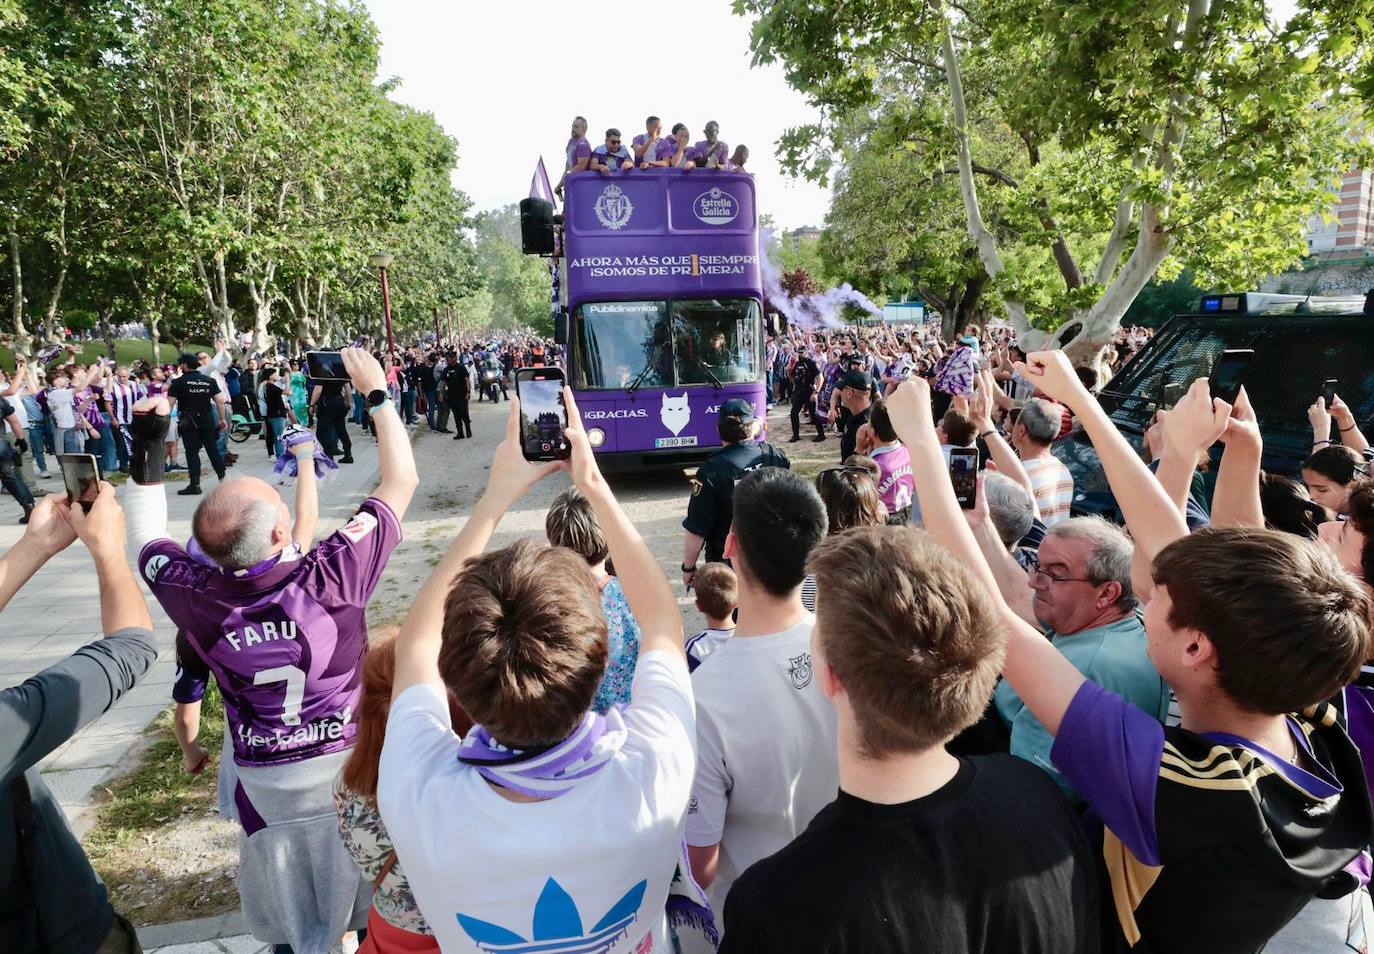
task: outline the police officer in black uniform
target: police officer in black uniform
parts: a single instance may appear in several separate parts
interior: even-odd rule
[[[227,429],[229,416],[225,403],[225,397],[216,381],[197,370],[199,363],[196,355],[183,352],[178,361],[184,373],[170,383],[167,394],[171,405],[178,409],[179,435],[185,447],[190,484],[178,492],[179,495],[201,495],[199,450],[203,447],[215,474],[222,480],[225,475],[225,466],[219,451],[216,429]],[[217,426],[212,403],[220,404],[219,422]]]
[[[790,417],[792,428],[791,442],[800,441],[800,414],[805,408],[817,430],[816,441],[822,441],[825,437],[824,423],[815,412],[814,401],[822,386],[822,373],[820,367],[804,347],[798,354],[791,378],[791,404]]]
[[[683,526],[685,530],[684,555],[681,567],[684,585],[690,588],[700,553],[704,546],[706,562],[723,562],[725,542],[733,519],[733,494],[735,483],[748,472],[766,466],[790,469],[790,463],[784,452],[768,443],[754,440],[761,422],[756,421],[751,403],[742,399],[731,399],[721,405],[717,423],[719,434],[725,445],[701,464],[692,482],[692,494]]]
[[[446,398],[450,407],[456,432],[454,440],[473,437],[469,411],[469,402],[472,385],[468,370],[456,352],[450,352],[442,376],[445,384]]]

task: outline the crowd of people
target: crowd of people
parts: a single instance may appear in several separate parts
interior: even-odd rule
[[[197,503],[189,541],[168,535],[165,478],[174,413],[190,457],[188,415],[221,415],[266,379],[278,382],[266,419],[301,417],[280,369],[215,356],[135,398],[120,425],[131,478],[120,497],[107,484],[88,513],[53,494],[33,507],[24,539],[0,560],[0,606],[53,555],[80,538],[94,556],[105,636],[1,697],[5,778],[0,808],[0,950],[137,951],[136,931],[111,906],[34,765],[133,685],[158,654],[146,605],[124,550],[176,629],[175,728],[188,771],[203,772],[213,756],[198,744],[200,705],[212,677],[225,703],[227,750],[219,767],[221,811],[241,825],[238,894],[252,935],[280,951],[325,952],[352,930],[366,951],[583,952],[1325,952],[1362,949],[1374,921],[1370,900],[1374,686],[1369,675],[1374,614],[1374,452],[1345,402],[1313,400],[1313,453],[1286,491],[1260,467],[1264,441],[1245,392],[1227,405],[1200,379],[1151,426],[1144,460],[1094,398],[1103,372],[1075,369],[1061,352],[1022,353],[1005,331],[966,334],[947,345],[926,330],[787,332],[768,342],[769,395],[817,424],[841,434],[840,458],[809,481],[760,436],[761,414],[746,401],[723,401],[717,421],[724,447],[698,471],[686,520],[682,580],[707,626],[686,636],[676,591],[600,471],[568,389],[570,460],[532,464],[522,455],[515,398],[483,492],[394,635],[368,632],[366,606],[398,541],[419,479],[405,427],[411,418],[466,436],[466,403],[490,371],[557,359],[533,340],[418,347],[397,356],[343,348],[349,384],[327,400],[346,407],[356,396],[379,448],[380,482],[345,525],[318,542],[314,468],[300,467],[291,510],[276,487],[248,476],[222,480]],[[1071,514],[1072,480],[1047,450],[1073,427],[1090,436],[1126,525]],[[532,487],[561,470],[570,484],[547,510],[544,537],[493,549],[490,538]],[[972,491],[951,482],[951,459],[973,445],[987,462]],[[1223,447],[1211,500],[1195,500],[1196,465],[1219,442]],[[329,442],[318,384],[304,401]],[[306,439],[280,450],[304,462],[316,452]],[[1128,328],[1121,354],[1144,341]]]

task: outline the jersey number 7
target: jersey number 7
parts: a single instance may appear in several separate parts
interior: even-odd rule
[[[301,724],[300,712],[303,702],[306,674],[296,666],[285,665],[257,671],[254,676],[253,685],[258,686],[285,681],[286,686],[283,707],[282,721],[285,725],[296,726]]]

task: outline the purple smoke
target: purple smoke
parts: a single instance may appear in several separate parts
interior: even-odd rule
[[[765,229],[761,234],[760,268],[765,299],[792,324],[809,329],[819,324],[828,327],[843,327],[842,311],[845,304],[852,304],[878,317],[884,314],[870,299],[847,283],[822,292],[794,297],[789,296],[782,285],[782,273],[769,254],[773,237],[771,230]]]

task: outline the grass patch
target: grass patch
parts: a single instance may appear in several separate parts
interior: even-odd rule
[[[187,866],[209,855],[202,832],[187,833],[188,825],[206,823],[216,810],[218,761],[224,736],[223,705],[217,688],[212,680],[202,704],[200,743],[215,759],[200,775],[188,775],[182,771],[182,756],[173,732],[170,706],[145,730],[154,740],[131,770],[104,785],[105,798],[98,807],[96,823],[83,842],[96,871],[108,887],[112,904],[139,924],[154,924],[194,917],[206,917],[236,908],[239,898],[222,860],[198,866],[204,870],[189,871]],[[236,840],[227,842],[235,848],[228,863],[237,866]],[[211,824],[222,829],[228,824],[216,818]]]
[[[123,365],[138,359],[151,360],[153,353],[151,341],[144,339],[116,339],[115,344],[117,363]],[[75,361],[90,364],[100,357],[107,357],[104,341],[92,341],[76,343],[82,349]],[[180,352],[175,346],[164,342],[160,346],[159,351],[160,363],[174,363]],[[13,370],[15,365],[13,348],[0,346],[0,366],[7,370]],[[188,342],[186,350],[193,352],[202,351],[212,352],[208,344]]]

